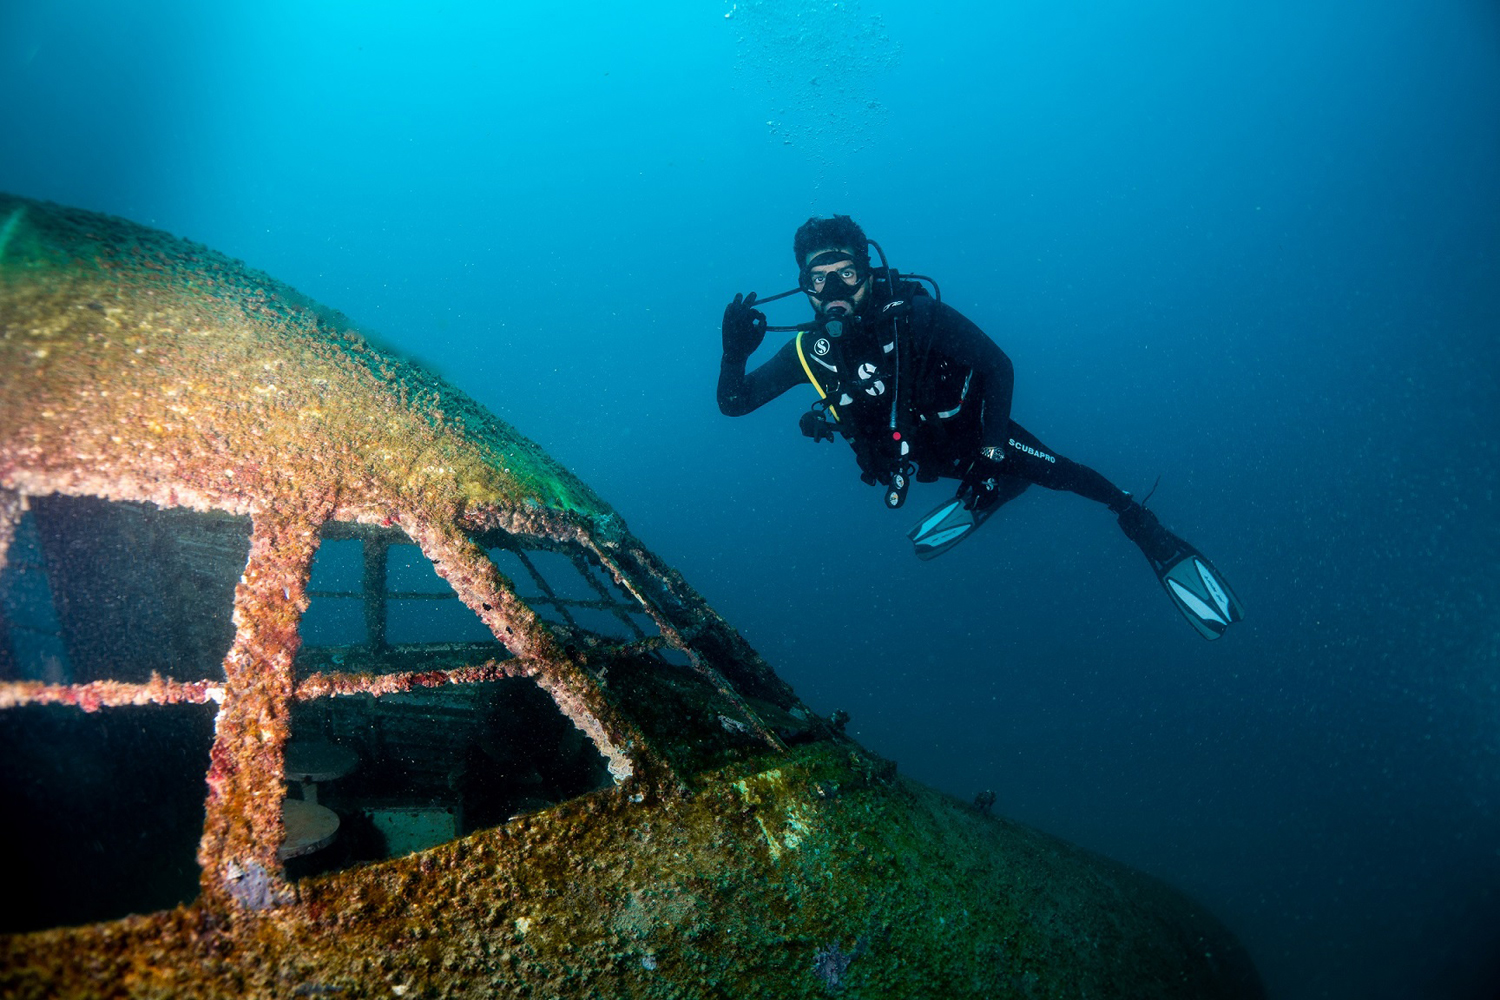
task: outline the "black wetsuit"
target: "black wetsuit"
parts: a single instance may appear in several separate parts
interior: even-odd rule
[[[729,417],[747,414],[797,385],[810,382],[828,397],[838,428],[851,442],[867,482],[889,482],[890,473],[904,461],[915,464],[915,479],[963,478],[983,448],[1001,459],[1002,482],[996,492],[999,504],[1015,498],[1033,482],[1049,489],[1074,492],[1119,510],[1129,496],[1094,470],[1059,455],[1010,418],[1014,374],[1011,361],[991,339],[959,312],[908,285],[893,303],[888,295],[874,298],[862,312],[862,321],[836,340],[819,330],[805,331],[786,343],[769,361],[747,374],[745,357],[723,356],[718,387],[719,409]],[[903,453],[892,432],[898,432],[907,449]]]

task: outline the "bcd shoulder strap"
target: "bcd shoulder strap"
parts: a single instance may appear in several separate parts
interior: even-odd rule
[[[807,357],[804,347],[804,336],[808,331],[799,329],[795,342],[798,358],[809,381],[819,393],[820,400],[826,400],[829,395],[815,373]],[[831,404],[827,404],[827,411],[835,421],[839,420],[837,412]]]

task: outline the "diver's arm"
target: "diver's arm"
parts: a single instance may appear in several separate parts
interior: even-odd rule
[[[959,364],[973,370],[979,396],[971,402],[980,406],[981,424],[979,448],[1004,448],[1007,440],[1013,394],[1014,370],[1011,360],[982,330],[952,307],[929,300],[918,300],[921,310],[930,311],[931,320],[927,328],[930,332],[932,346]]]
[[[787,342],[771,359],[753,371],[746,373],[747,358],[725,353],[722,359],[717,395],[720,411],[729,416],[739,416],[749,413],[792,388],[806,381],[796,354],[795,340]]]

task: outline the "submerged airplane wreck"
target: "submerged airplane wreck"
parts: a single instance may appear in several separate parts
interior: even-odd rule
[[[211,250],[116,218],[0,195],[0,769],[8,808],[9,900],[0,905],[0,992],[6,996],[485,997],[1261,997],[1262,989],[1246,952],[1209,914],[1159,881],[911,782],[809,709],[681,577],[644,549],[605,502],[520,435],[444,382],[362,337],[345,318]]]

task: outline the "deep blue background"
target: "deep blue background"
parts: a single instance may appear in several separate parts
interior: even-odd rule
[[[1276,998],[1491,997],[1500,983],[1500,534],[1496,503],[1500,302],[1500,10],[1490,1],[974,2],[922,5],[823,0],[629,4],[101,3],[0,0],[0,189],[123,215],[214,246],[301,288],[440,370],[588,480],[821,710],[850,709],[854,734],[912,775],[966,797],[992,786],[1000,811],[1162,875],[1208,903],[1250,946]],[[732,422],[714,408],[719,311],[735,290],[778,291],[794,283],[790,233],[808,214],[853,213],[901,267],[927,272],[1017,363],[1016,417],[1051,446],[1138,491],[1163,475],[1154,507],[1230,575],[1249,610],[1247,623],[1210,645],[1175,616],[1140,556],[1096,505],[1034,489],[949,557],[920,565],[903,537],[909,521],[943,495],[929,485],[900,516],[886,513],[843,447],[808,445],[795,430],[811,389]]]

